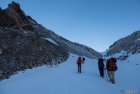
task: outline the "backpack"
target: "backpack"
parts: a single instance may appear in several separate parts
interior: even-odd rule
[[[118,68],[116,64],[117,60],[114,58],[110,58],[108,62],[108,70],[111,71],[117,71]]]
[[[118,68],[115,62],[114,61],[113,66],[114,67],[113,71],[117,71]]]
[[[78,57],[77,64],[81,64],[82,60],[81,61],[81,57]]]
[[[110,59],[112,59],[115,64],[117,61],[117,59],[113,57]]]

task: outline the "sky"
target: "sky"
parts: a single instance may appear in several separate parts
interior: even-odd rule
[[[109,48],[109,46],[119,39],[131,34],[135,31],[140,30],[140,0],[0,0],[0,6],[2,9],[6,8],[8,4],[12,1],[19,3],[22,9],[25,13],[27,15],[29,15],[34,19],[40,24],[53,31],[59,35],[71,41],[86,45],[96,50],[97,51],[102,52]]]

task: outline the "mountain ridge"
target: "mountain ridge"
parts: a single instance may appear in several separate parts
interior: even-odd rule
[[[125,37],[120,39],[115,42],[110,46],[108,51],[107,51],[106,55],[112,55],[122,53],[122,55],[118,56],[123,59],[125,58],[125,59],[129,57],[129,54],[135,54],[140,53],[140,30],[138,30],[129,35]]]

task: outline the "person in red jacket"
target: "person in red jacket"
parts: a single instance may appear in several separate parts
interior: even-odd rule
[[[111,83],[115,84],[115,70],[116,72],[118,68],[117,67],[116,62],[117,62],[116,58],[111,57],[111,58],[107,60],[106,68],[107,70],[108,75],[110,82],[113,82]]]
[[[77,60],[78,69],[78,73],[81,73],[81,68],[82,60],[80,56],[79,56]]]

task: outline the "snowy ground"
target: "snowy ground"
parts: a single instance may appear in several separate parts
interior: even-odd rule
[[[116,83],[115,85],[107,82],[105,78],[100,78],[97,65],[97,61],[86,58],[85,64],[83,65],[82,74],[78,74],[77,71],[76,61],[77,57],[75,55],[71,55],[69,59],[67,61],[60,65],[52,68],[45,66],[44,66],[30,70],[26,70],[25,72],[20,72],[9,79],[7,80],[0,81],[0,94],[140,94],[140,58],[139,60],[140,55],[136,55],[129,58],[129,62],[127,62],[128,60],[124,62],[118,62],[118,70],[116,73]]]

